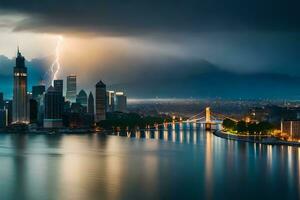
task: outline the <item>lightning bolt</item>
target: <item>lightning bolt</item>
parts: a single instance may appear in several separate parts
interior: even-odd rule
[[[63,41],[63,37],[62,36],[58,36],[58,39],[56,44],[55,53],[55,58],[50,67],[50,68],[52,75],[52,85],[54,84],[54,80],[56,80],[61,66],[60,63],[60,56],[61,46]]]

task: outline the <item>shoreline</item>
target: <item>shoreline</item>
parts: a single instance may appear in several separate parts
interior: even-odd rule
[[[35,131],[29,130],[0,130],[0,134],[86,134],[101,133],[105,131],[95,131],[84,129],[76,129],[78,130],[72,129],[74,130],[33,130]]]
[[[267,137],[255,136],[251,138],[246,136],[240,136],[226,133],[226,132],[219,130],[215,130],[211,132],[216,136],[224,139],[233,140],[241,142],[246,142],[259,144],[270,145],[282,145],[291,146],[300,147],[300,143],[296,142],[292,142],[284,141],[278,139],[274,137]],[[261,138],[256,140],[256,138],[254,137]]]

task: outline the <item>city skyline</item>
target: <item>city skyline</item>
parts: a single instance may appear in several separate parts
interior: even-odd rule
[[[0,0],[0,169],[1,185],[0,200],[41,199],[58,200],[73,199],[136,200],[169,200],[218,199],[222,200],[259,199],[300,199],[300,61],[299,57],[300,47],[300,1],[290,0],[140,0],[42,0]]]
[[[18,130],[18,127],[29,127],[48,129],[77,128],[91,128],[98,123],[105,121],[107,115],[114,112],[121,113],[127,113],[127,96],[122,92],[116,92],[116,96],[108,95],[112,92],[114,95],[114,91],[106,90],[106,86],[100,79],[95,86],[95,100],[93,97],[91,90],[88,97],[86,92],[82,89],[77,93],[78,89],[77,84],[77,76],[73,74],[66,77],[66,84],[65,95],[64,92],[64,81],[60,79],[57,79],[54,70],[52,70],[53,74],[52,79],[48,85],[42,84],[32,86],[32,91],[28,90],[28,82],[27,80],[29,76],[25,62],[25,58],[21,53],[18,46],[17,52],[17,56],[15,60],[14,70],[12,74],[13,78],[13,96],[12,100],[4,98],[4,93],[0,91],[0,127],[16,127]],[[114,101],[116,101],[116,107],[112,106]],[[7,104],[11,102],[11,107]]]

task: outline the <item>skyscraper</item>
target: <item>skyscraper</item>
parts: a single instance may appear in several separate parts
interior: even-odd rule
[[[76,102],[76,97],[77,91],[76,86],[77,88],[76,83],[76,77],[75,75],[71,75],[67,77],[67,84],[66,99],[71,102],[74,103]]]
[[[88,113],[93,116],[94,116],[94,98],[92,92],[90,92],[88,99]]]
[[[39,85],[35,86],[32,86],[32,98],[36,100],[40,94],[41,96],[45,91],[45,86],[43,85]]]
[[[30,110],[29,108],[30,116],[29,114],[30,118],[30,123],[37,123],[38,115],[38,103],[35,99],[31,99],[29,100],[30,104],[29,102]]]
[[[13,123],[29,123],[28,103],[27,94],[27,69],[25,65],[25,58],[23,57],[18,49],[16,61],[16,65],[14,68],[14,77],[13,98]]]
[[[7,126],[8,125],[7,120],[7,114],[8,114],[6,109],[4,109],[4,104],[3,93],[0,92],[0,128],[3,128]]]
[[[81,90],[77,96],[76,99],[76,103],[78,103],[82,106],[83,106],[85,112],[87,112],[87,95],[85,91],[83,90]]]
[[[63,80],[54,80],[54,89],[58,92],[59,92],[62,97],[63,95]]]
[[[0,128],[4,128],[8,125],[7,120],[7,110],[1,109],[0,110]]]
[[[98,122],[106,119],[106,85],[100,80],[96,85],[96,114],[95,121]]]
[[[114,110],[115,102],[114,104],[115,95],[114,91],[107,91],[106,96],[107,94],[106,99],[106,111],[109,112],[113,112]]]
[[[123,92],[116,92],[116,102],[115,111],[122,112],[126,112],[127,110],[127,99],[126,94],[125,96]]]
[[[50,86],[45,94],[44,99],[44,110],[45,108],[44,117],[44,127],[47,128],[57,128],[62,126],[62,120],[63,102],[63,98],[60,94],[60,93],[55,90],[53,86]]]
[[[10,124],[12,123],[12,100],[6,100],[4,104],[4,107],[7,112],[7,123]]]
[[[0,110],[3,109],[4,109],[4,99],[3,94],[4,93],[0,92]]]

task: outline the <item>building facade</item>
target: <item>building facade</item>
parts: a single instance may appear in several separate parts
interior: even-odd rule
[[[63,95],[63,80],[54,80],[54,84],[53,82],[54,86],[54,89],[58,92],[59,92],[62,97]]]
[[[88,101],[86,92],[83,90],[81,90],[77,96],[76,99],[76,103],[78,103],[82,106],[84,107],[85,112],[87,112],[87,105]]]
[[[62,127],[62,121],[63,103],[63,98],[60,94],[60,93],[55,90],[54,87],[50,86],[45,94],[44,99],[44,110],[45,108],[44,115],[44,127],[47,128],[57,128]]]
[[[8,124],[8,119],[7,110],[3,109],[0,109],[0,128],[5,128]]]
[[[25,58],[23,57],[18,48],[18,51],[16,61],[16,66],[15,66],[13,71],[14,71],[13,77],[14,81],[13,92],[13,116],[12,114],[13,119],[13,123],[22,124],[28,124],[29,122],[29,115],[28,110],[29,110],[28,106],[27,89],[27,69],[25,65]]]
[[[66,98],[67,100],[73,103],[77,102],[76,101],[77,88],[76,77],[75,75],[71,75],[67,77],[67,83]]]
[[[88,97],[88,113],[93,116],[94,116],[94,112],[95,114],[94,109],[94,98],[92,93],[91,91]]]
[[[115,105],[115,92],[113,91],[107,91],[106,100],[106,111],[109,112],[114,112],[115,108],[114,109]]]
[[[96,85],[96,93],[95,91],[96,97],[96,104],[95,102],[96,112],[95,121],[98,122],[106,119],[106,85],[101,81],[99,81]]]
[[[34,99],[30,99],[29,104],[30,110],[29,108],[30,112],[30,123],[37,123],[38,115],[38,102]]]
[[[122,112],[126,112],[127,110],[127,99],[126,95],[122,92],[116,92],[116,100],[115,111]]]
[[[294,120],[296,121],[282,121],[281,124],[281,133],[286,134],[291,138],[294,139],[300,139],[300,121],[298,120]]]
[[[12,122],[12,100],[6,100],[4,103],[4,109],[6,110],[7,116],[7,123],[9,126]]]
[[[0,92],[0,109],[4,109],[4,96],[2,92]]]

